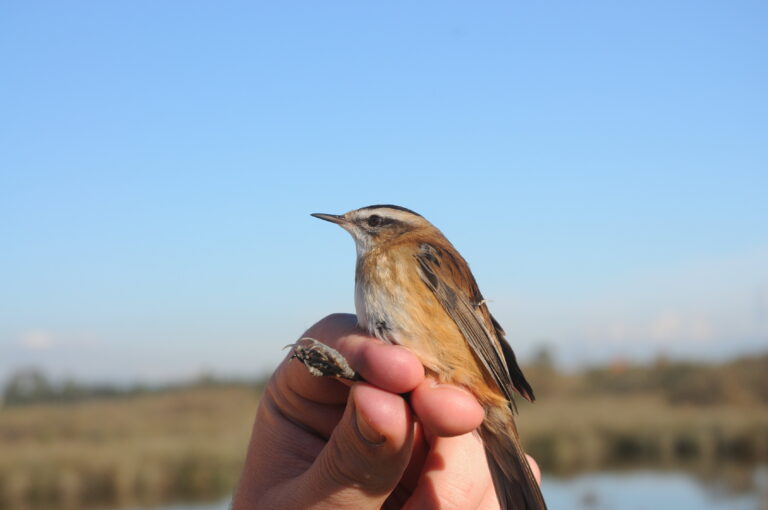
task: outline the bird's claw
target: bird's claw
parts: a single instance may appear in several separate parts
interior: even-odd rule
[[[362,379],[358,373],[353,370],[343,355],[336,350],[312,338],[304,337],[295,343],[285,347],[292,347],[292,351],[291,359],[295,358],[302,362],[310,373],[315,376],[329,376],[352,381],[358,381]]]

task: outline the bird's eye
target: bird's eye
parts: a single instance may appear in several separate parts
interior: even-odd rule
[[[380,216],[376,215],[372,215],[368,218],[367,222],[370,227],[377,227],[381,225],[382,223],[382,219]]]

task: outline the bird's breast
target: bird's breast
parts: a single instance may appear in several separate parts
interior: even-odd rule
[[[406,274],[407,268],[400,264],[392,257],[384,254],[359,259],[356,277],[355,294],[355,302],[356,312],[360,326],[383,340],[392,343],[399,343],[399,334],[408,320],[402,303],[408,299],[407,293],[408,287]]]
[[[427,369],[437,374],[445,375],[454,374],[449,378],[468,384],[472,382],[459,374],[469,365],[473,365],[474,358],[467,343],[456,324],[424,282],[413,254],[404,253],[383,253],[358,259],[356,275],[355,304],[359,325],[382,340],[408,347],[418,355]]]

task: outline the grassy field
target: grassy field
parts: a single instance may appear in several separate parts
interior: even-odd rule
[[[707,466],[725,462],[754,463],[768,460],[768,408],[764,407],[725,405],[704,407],[671,405],[658,397],[637,395],[628,397],[606,396],[601,397],[544,399],[533,405],[521,405],[519,421],[520,431],[527,450],[534,455],[545,470],[560,473],[644,465],[659,467]]]
[[[258,399],[258,392],[245,386],[234,387],[197,388],[141,396],[60,404],[41,404],[0,409],[0,508],[8,510],[97,507],[153,504],[174,500],[200,500],[220,497],[230,491],[238,474]]]
[[[218,385],[112,398],[93,399],[77,402],[22,405],[0,409],[0,509],[7,510],[101,507],[155,504],[170,501],[223,498],[236,483],[260,392],[246,385]],[[768,407],[750,404],[692,405],[673,404],[655,394],[607,395],[574,395],[546,396],[534,405],[521,405],[520,428],[526,447],[549,472],[571,472],[642,463],[657,465],[707,465],[728,459],[749,463],[768,459]]]

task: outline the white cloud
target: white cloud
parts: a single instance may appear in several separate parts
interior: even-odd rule
[[[754,311],[756,322],[761,326],[765,327],[768,333],[768,282],[767,282],[757,288],[754,294]]]
[[[646,333],[642,327],[639,332],[640,335],[646,334],[649,339],[661,342],[685,340],[694,341],[707,341],[717,337],[717,332],[715,326],[710,319],[701,316],[696,312],[663,312],[653,319],[647,327]]]
[[[630,275],[608,286],[595,288],[572,288],[562,294],[503,297],[495,296],[498,305],[493,309],[516,345],[536,344],[538,338],[546,338],[561,354],[565,363],[607,359],[616,356],[649,358],[661,351],[683,356],[730,356],[768,345],[768,247],[713,260],[693,261],[639,275]]]
[[[22,347],[28,350],[37,351],[41,351],[51,349],[55,344],[55,340],[53,335],[49,332],[41,330],[31,330],[22,334],[19,342]]]

